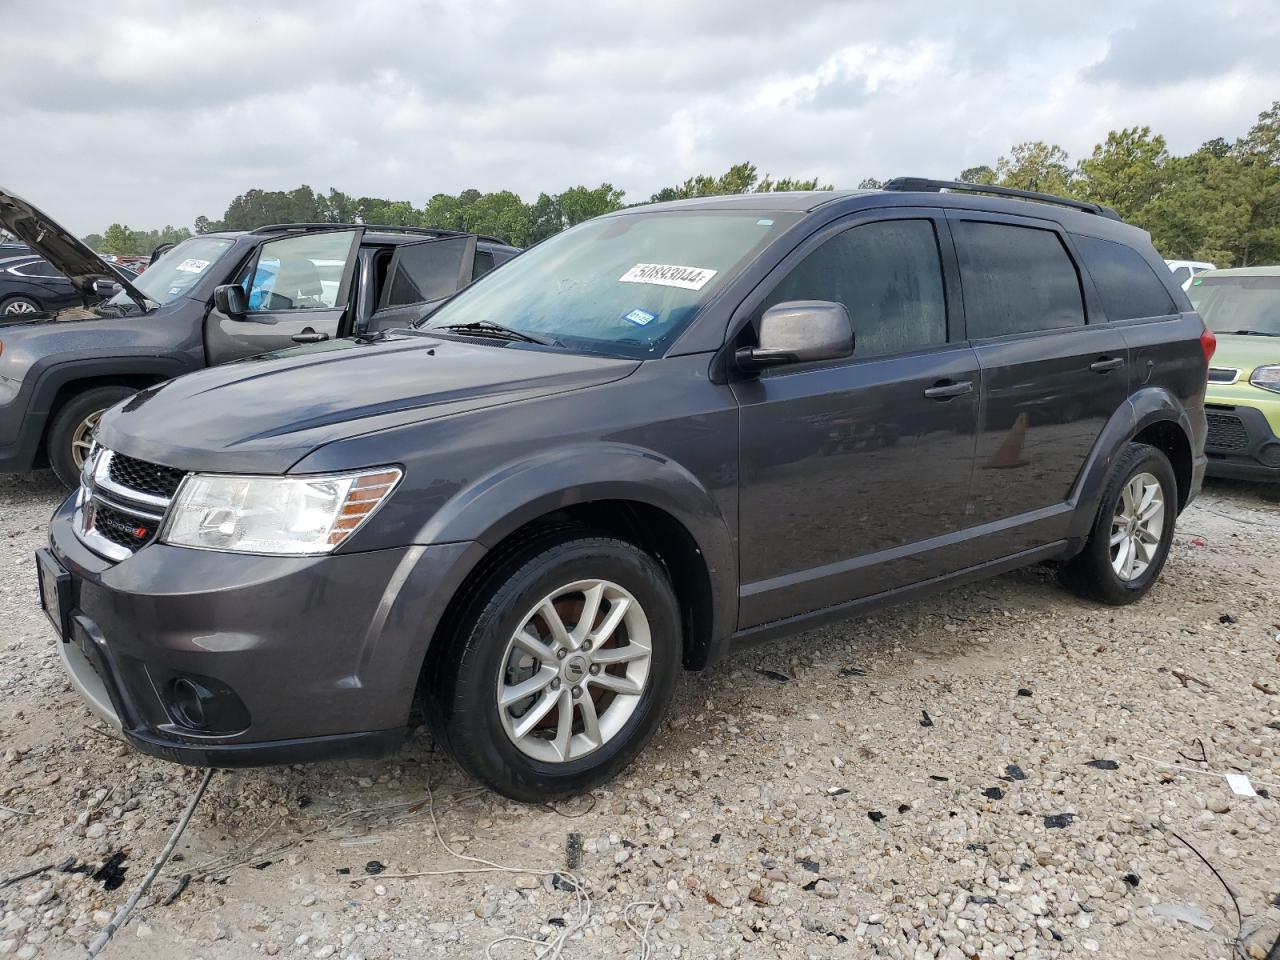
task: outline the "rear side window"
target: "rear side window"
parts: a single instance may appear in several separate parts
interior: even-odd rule
[[[427,241],[399,247],[396,252],[394,270],[381,307],[403,306],[441,298],[452,294],[458,289],[463,261],[470,238],[460,237],[441,240]]]
[[[1077,269],[1056,233],[1046,230],[1000,223],[957,221],[952,226],[959,255],[968,337],[978,339],[1085,325],[1085,314]]]
[[[1086,268],[1094,281],[1109,321],[1166,316],[1177,313],[1173,300],[1154,271],[1138,252],[1124,245],[1097,238],[1075,235],[1073,238]]]
[[[849,312],[855,336],[855,357],[897,353],[942,344],[947,340],[945,303],[941,264],[934,225],[928,220],[893,220],[858,225],[829,239],[804,258],[772,292],[760,309],[796,299],[842,302]]]

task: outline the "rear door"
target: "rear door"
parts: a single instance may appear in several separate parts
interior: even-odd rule
[[[982,391],[969,520],[976,525],[990,525],[975,543],[974,563],[1052,543],[1064,534],[1072,510],[1066,500],[1102,428],[1128,397],[1128,349],[1122,332],[1105,321],[1091,283],[1078,266],[1070,240],[1056,222],[951,209],[948,213],[960,267],[967,331],[982,369]]]
[[[269,351],[346,335],[350,325],[348,318],[355,273],[356,255],[363,232],[360,228],[290,234],[261,244],[236,278],[248,293],[248,312],[242,317],[229,317],[212,306],[206,322],[206,347],[210,363],[220,363]]]
[[[472,236],[460,236],[419,241],[397,246],[375,310],[366,327],[368,332],[410,325],[427,316],[447,298],[471,281],[476,260],[476,238]]]

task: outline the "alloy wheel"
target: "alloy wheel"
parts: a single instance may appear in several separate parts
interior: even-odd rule
[[[94,431],[105,410],[97,410],[86,416],[76,427],[72,434],[71,441],[71,450],[72,460],[77,470],[82,470],[87,456],[92,446]]]
[[[1162,486],[1152,473],[1144,472],[1135,475],[1126,482],[1113,517],[1110,541],[1110,555],[1113,570],[1121,580],[1132,581],[1142,576],[1158,555],[1165,521],[1165,502]]]
[[[609,581],[591,579],[570,583],[546,595],[527,612],[509,640],[497,675],[497,706],[506,735],[523,754],[542,762],[561,763],[578,759],[602,747],[620,732],[642,702],[653,657],[649,621],[638,600],[622,586]]]
[[[4,313],[7,315],[31,315],[39,312],[37,308],[32,302],[20,299],[12,302],[5,307]]]

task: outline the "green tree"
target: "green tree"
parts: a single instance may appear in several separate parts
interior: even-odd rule
[[[831,190],[831,185],[820,186],[817,179],[781,178],[775,181],[768,175],[761,179],[755,164],[744,162],[732,166],[720,176],[703,174],[692,177],[679,186],[663,188],[651,196],[650,202],[658,202],[699,197],[756,192],[770,192],[780,190]]]
[[[120,256],[140,255],[143,251],[134,234],[127,226],[119,223],[113,223],[107,228],[102,237],[100,252]]]
[[[998,159],[995,169],[996,180],[999,185],[1014,188],[1063,196],[1072,196],[1074,172],[1069,164],[1069,156],[1061,147],[1040,141],[1030,141],[1014,145],[1009,156]]]
[[[1111,131],[1104,142],[1095,146],[1091,157],[1080,162],[1078,168],[1077,188],[1081,198],[1112,207],[1125,220],[1138,221],[1145,220],[1148,208],[1166,187],[1169,155],[1164,138],[1144,126]]]
[[[530,229],[528,241],[533,244],[547,238],[562,230],[592,218],[622,208],[624,193],[606,182],[595,188],[576,186],[555,195],[542,193],[530,207]]]
[[[996,172],[991,166],[983,164],[967,168],[959,173],[956,179],[960,182],[987,185],[992,185],[996,183]]]

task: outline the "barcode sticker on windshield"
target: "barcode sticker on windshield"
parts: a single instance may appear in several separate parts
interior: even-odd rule
[[[190,258],[177,265],[176,270],[185,272],[200,273],[209,265],[209,261],[200,259]]]
[[[644,283],[675,287],[692,290],[699,290],[718,273],[713,269],[673,265],[639,263],[631,268],[619,278],[619,282]]]

